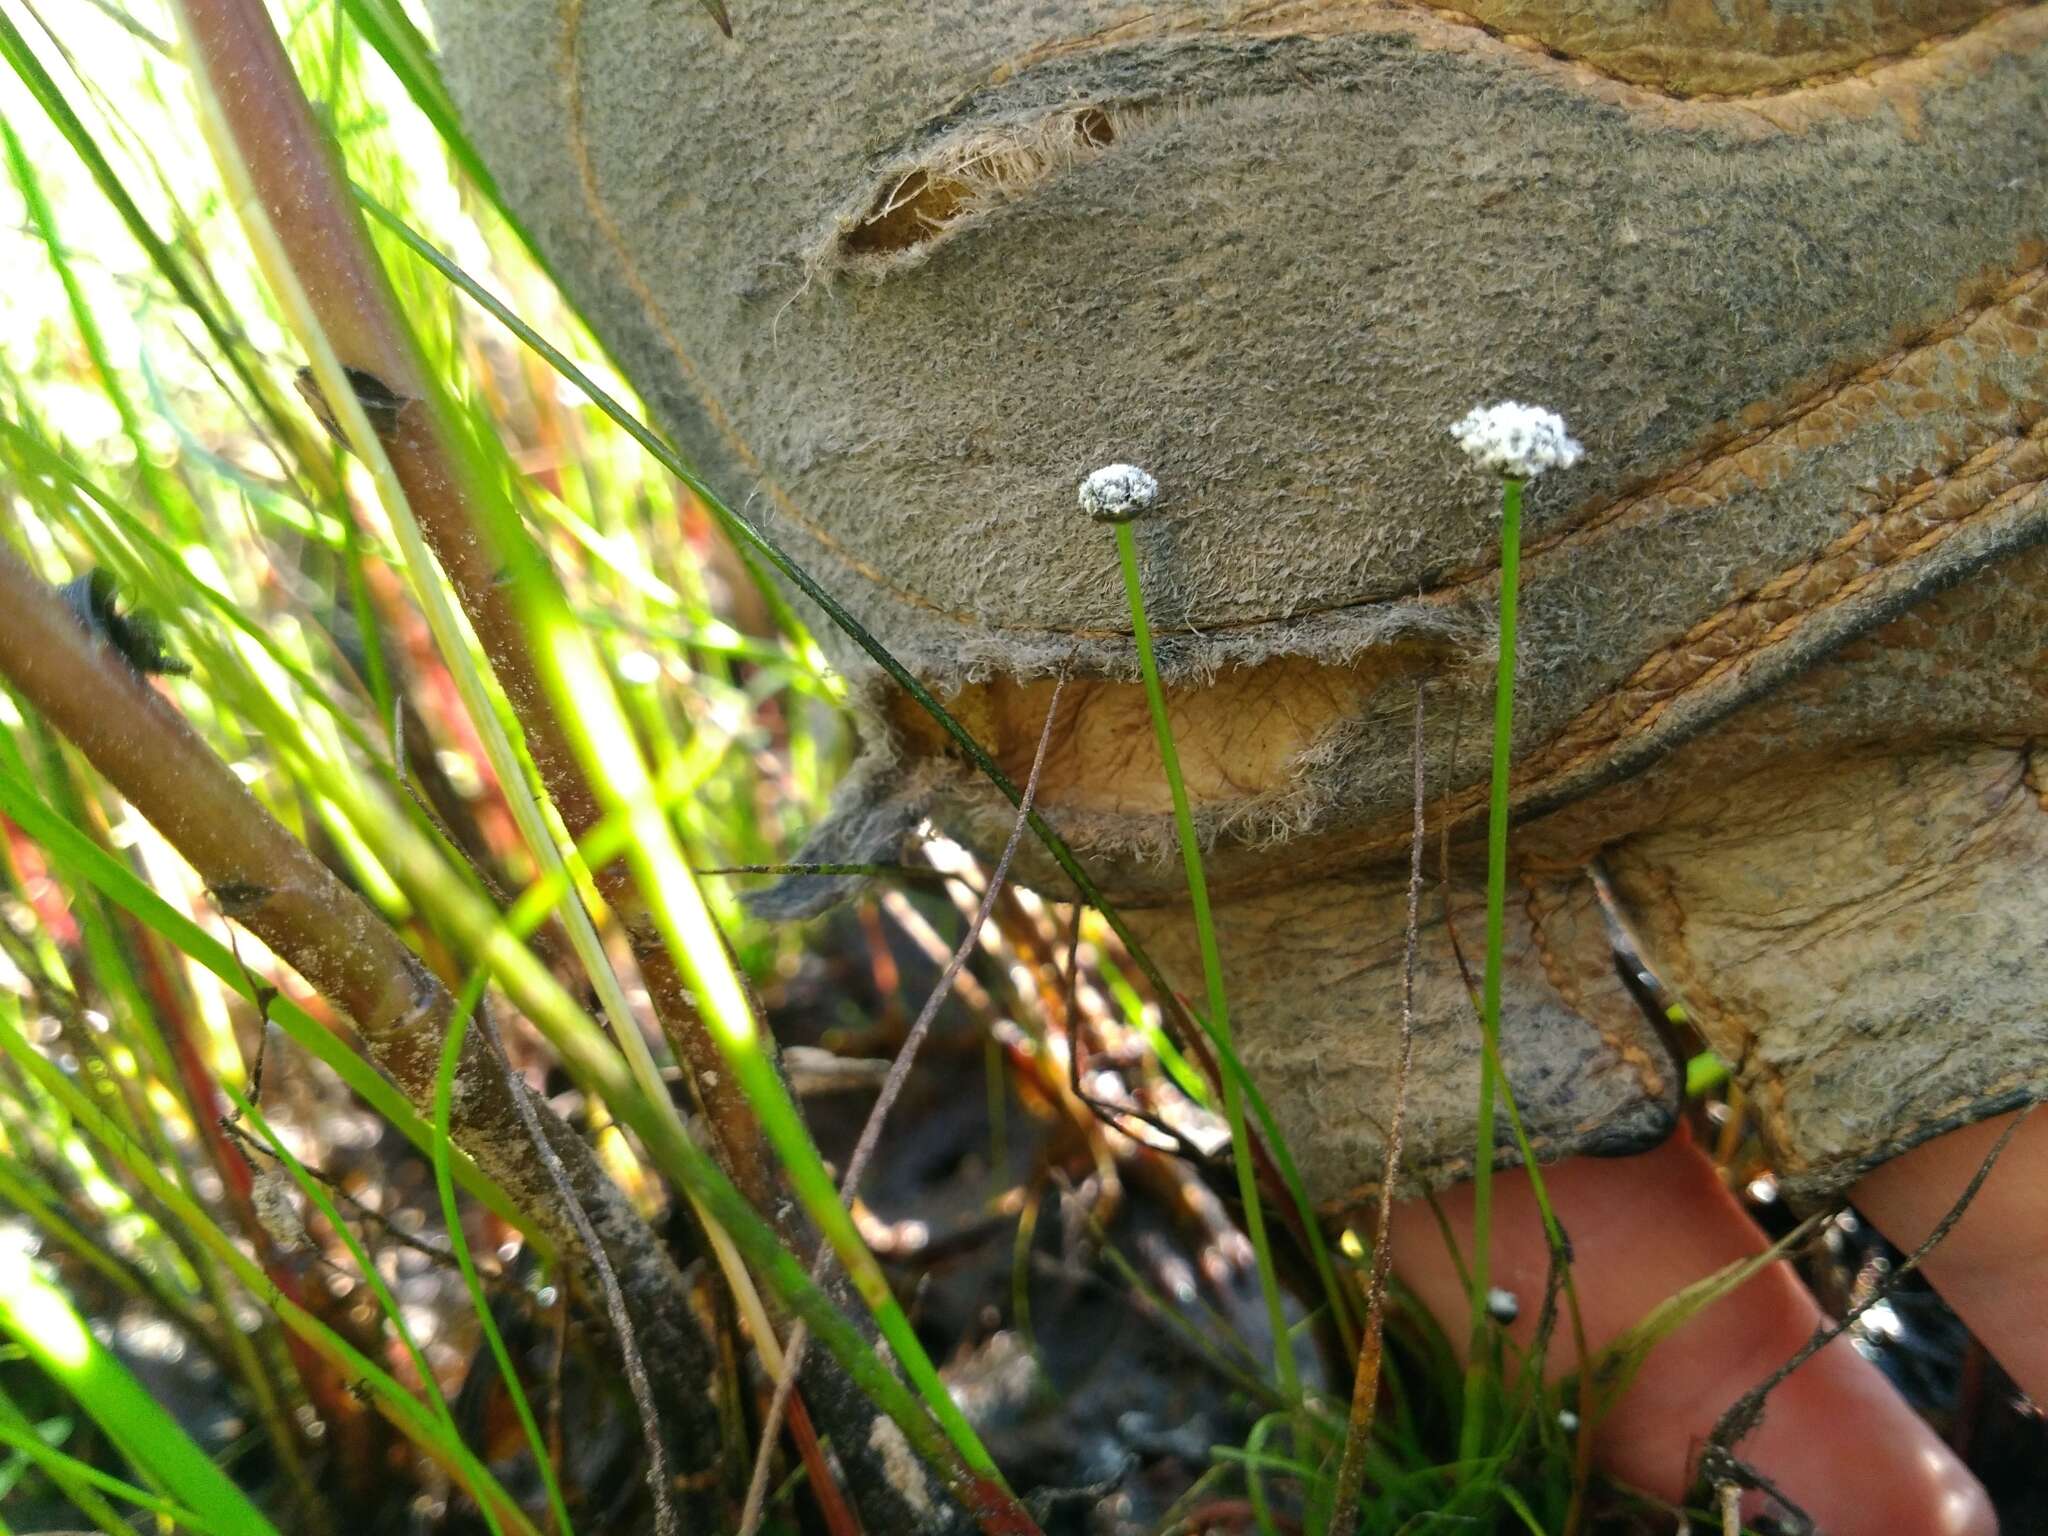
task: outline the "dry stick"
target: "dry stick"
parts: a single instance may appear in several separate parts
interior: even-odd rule
[[[480,1027],[503,1073],[520,1118],[592,1260],[641,1423],[646,1460],[645,1479],[653,1502],[657,1536],[676,1536],[677,1525],[658,1410],[621,1287],[597,1235],[558,1156],[548,1144],[527,1086],[511,1063],[487,1003],[480,998],[477,1011]]]
[[[1180,1158],[1197,1168],[1228,1168],[1229,1160],[1203,1150],[1185,1133],[1134,1102],[1122,1106],[1087,1094],[1082,1079],[1085,1046],[1078,1008],[1080,926],[1084,908],[1078,901],[1073,908],[1066,948],[1062,1012],[1068,1035],[1068,1087],[1076,1101],[1085,1106],[1100,1125],[1142,1146],[1149,1145],[1119,1122],[1124,1118],[1132,1119],[1163,1136],[1171,1145],[1147,1148],[1163,1155]]]
[[[850,1156],[842,1186],[842,1199],[852,1202],[889,1115],[906,1082],[925,1037],[990,918],[1023,835],[1050,742],[1065,677],[1056,679],[1034,759],[1010,835],[971,922],[905,1037]],[[773,1449],[790,1394],[806,1352],[808,1333],[801,1321],[791,1331],[785,1347],[785,1361],[767,1411],[740,1526],[740,1536],[754,1536],[763,1517]],[[821,1283],[832,1262],[830,1247],[821,1245],[811,1270],[812,1283]]]
[[[1742,1490],[1738,1484],[1728,1483],[1720,1487],[1718,1499],[1723,1536],[1740,1536],[1741,1524],[1740,1508]]]
[[[1414,987],[1419,947],[1419,921],[1425,835],[1424,720],[1425,690],[1416,686],[1413,729],[1413,817],[1398,1066],[1393,1111],[1389,1130],[1360,1355],[1356,1370],[1345,1446],[1340,1462],[1330,1530],[1342,1533],[1353,1526],[1363,1480],[1367,1448],[1375,1416],[1383,1353],[1384,1312],[1391,1267],[1391,1209],[1404,1143],[1406,1106],[1414,1038]]]
[[[1760,1383],[1732,1404],[1718,1420],[1701,1458],[1701,1477],[1718,1489],[1725,1505],[1729,1488],[1756,1487],[1768,1492],[1800,1520],[1811,1521],[1786,1497],[1735,1457],[1733,1447],[1760,1425],[1769,1394],[1816,1353],[1842,1335],[1871,1308],[1890,1298],[1900,1280],[1917,1268],[1961,1220],[2011,1140],[2035,1107],[2030,1105],[2015,1115],[1991,1146],[1967,1185],[1926,1238],[1873,1291],[1836,1321],[1819,1325],[1804,1345]]]
[[[0,549],[0,672],[198,872],[224,913],[255,934],[352,1020],[369,1056],[424,1115],[432,1107],[440,1041],[453,1008],[449,993],[389,926],[268,812],[168,701],[123,656],[80,623],[70,606],[10,550]],[[715,1459],[718,1429],[703,1390],[712,1362],[690,1311],[686,1285],[660,1241],[576,1134],[550,1112],[538,1118],[622,1284],[642,1348],[660,1372],[661,1401],[679,1440],[708,1465]],[[593,1255],[532,1153],[521,1109],[480,1045],[464,1051],[450,1128],[454,1138],[551,1241],[584,1295],[601,1293]]]
[[[300,1164],[303,1172],[323,1185],[337,1205],[352,1208],[367,1226],[376,1226],[389,1240],[418,1252],[437,1265],[452,1269],[458,1267],[454,1254],[402,1230],[389,1214],[373,1207],[352,1192],[339,1179],[308,1159]],[[253,1062],[249,1065],[243,1098],[249,1105],[261,1107],[264,1078],[274,1028],[268,1008],[279,993],[251,971],[240,953],[238,933],[221,912],[232,956],[257,1007],[259,1022],[258,1040]],[[242,1128],[243,1108],[239,1105],[216,1117],[215,1123],[252,1169],[262,1163],[282,1164],[282,1160],[271,1147]],[[505,1284],[503,1273],[480,1277],[487,1283]]]
[[[799,862],[789,863],[747,864],[698,868],[695,873],[704,877],[754,876],[759,875],[794,876],[863,876],[936,882],[956,881],[965,883],[960,876],[936,869],[899,863],[836,863]]]

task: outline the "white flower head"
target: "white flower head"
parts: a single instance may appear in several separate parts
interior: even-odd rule
[[[1583,457],[1583,446],[1568,434],[1563,419],[1553,410],[1507,400],[1490,406],[1476,407],[1450,429],[1468,456],[1481,467],[1507,478],[1530,479],[1551,468],[1570,468]]]
[[[1488,1290],[1485,1303],[1488,1314],[1494,1321],[1504,1325],[1514,1322],[1519,1315],[1519,1299],[1515,1292],[1501,1287],[1493,1287]]]
[[[1131,464],[1115,463],[1096,469],[1080,483],[1079,506],[1095,520],[1115,523],[1129,521],[1153,505],[1159,494],[1158,481],[1142,468]]]

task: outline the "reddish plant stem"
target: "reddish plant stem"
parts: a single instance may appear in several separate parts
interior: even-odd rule
[[[1414,1047],[1414,985],[1419,942],[1425,820],[1424,746],[1425,692],[1418,685],[1414,706],[1412,767],[1413,773],[1413,807],[1410,878],[1401,1002],[1400,1049],[1393,1114],[1387,1141],[1367,1298],[1366,1317],[1354,1379],[1346,1439],[1339,1465],[1330,1529],[1343,1532],[1354,1526],[1369,1442],[1375,1420],[1382,1367],[1384,1313],[1392,1264],[1392,1208],[1403,1152],[1407,1095]]]

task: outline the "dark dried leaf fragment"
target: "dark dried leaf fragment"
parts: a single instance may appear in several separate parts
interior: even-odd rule
[[[62,596],[88,630],[115,649],[133,669],[145,675],[188,675],[191,666],[165,649],[162,622],[142,609],[123,613],[118,608],[118,589],[113,575],[97,567],[60,588]]]
[[[343,372],[379,441],[388,441],[394,432],[400,414],[411,398],[398,393],[373,373],[345,365]],[[295,386],[316,418],[331,436],[345,448],[349,446],[346,434],[336,418],[312,369],[303,366],[295,376]]]
[[[236,917],[246,914],[262,904],[272,894],[270,888],[254,881],[227,881],[209,887],[209,892],[225,916]]]

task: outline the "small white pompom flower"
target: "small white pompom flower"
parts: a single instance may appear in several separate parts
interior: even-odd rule
[[[1555,411],[1507,400],[1490,406],[1476,407],[1450,429],[1467,455],[1481,467],[1507,478],[1530,479],[1551,468],[1570,468],[1583,457],[1583,446],[1568,435],[1564,421]]]
[[[1097,469],[1080,482],[1079,506],[1094,519],[1111,523],[1129,521],[1153,505],[1159,494],[1158,481],[1141,467],[1117,462]]]

